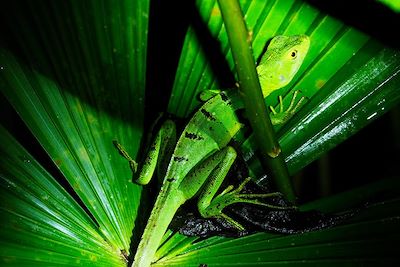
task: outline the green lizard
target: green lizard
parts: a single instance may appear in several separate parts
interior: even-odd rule
[[[217,195],[220,186],[236,157],[236,153],[229,143],[243,126],[236,115],[235,111],[244,107],[236,90],[230,90],[226,92],[215,93],[211,96],[207,94],[208,99],[193,116],[182,132],[177,142],[175,125],[171,120],[167,120],[161,127],[154,139],[145,161],[142,165],[136,182],[140,184],[148,184],[156,168],[159,176],[163,177],[163,182],[140,242],[132,266],[146,267],[150,265],[163,236],[179,207],[194,196],[198,196],[198,210],[203,217],[224,219],[240,230],[244,227],[221,211],[226,207],[234,203],[242,202],[279,208],[260,201],[261,198],[275,196],[280,193],[258,194],[244,194],[240,192],[250,179],[249,177],[235,189],[231,185]],[[264,97],[288,84],[297,72],[301,65],[308,50],[310,41],[308,37],[304,35],[278,36],[272,39],[257,69]],[[288,109],[283,112],[282,101],[280,97],[281,109],[279,113],[272,110],[271,117],[273,124],[283,123],[296,112],[302,100],[294,106],[296,92]],[[130,162],[132,169],[136,170],[137,164],[127,154],[119,144],[114,142],[118,149]]]

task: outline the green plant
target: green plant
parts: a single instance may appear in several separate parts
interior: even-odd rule
[[[149,106],[168,104],[164,109],[179,117],[186,117],[198,106],[197,95],[201,90],[234,85],[233,62],[218,6],[214,1],[181,1],[188,14],[177,11],[161,16],[162,12],[173,12],[179,5],[168,6],[156,1],[40,1],[14,1],[1,10],[2,39],[0,55],[0,86],[2,94],[3,112],[16,110],[18,117],[2,116],[0,172],[1,182],[1,198],[0,263],[7,266],[80,266],[125,266],[124,256],[141,235],[136,232],[144,222],[143,213],[151,207],[151,199],[146,190],[130,182],[131,174],[129,167],[113,146],[112,140],[117,139],[134,155],[138,152],[142,137],[153,113],[146,111],[145,102]],[[287,105],[290,90],[300,88],[309,101],[285,127],[276,130],[291,176],[399,103],[399,82],[400,54],[389,38],[376,40],[373,33],[363,33],[303,2],[286,1],[240,1],[247,25],[253,34],[253,53],[257,60],[267,41],[277,34],[307,33],[312,39],[311,50],[296,79],[278,94],[284,94]],[[263,233],[236,239],[215,237],[201,241],[168,231],[156,257],[161,258],[155,265],[181,266],[218,265],[236,265],[299,264],[318,265],[396,263],[396,245],[399,240],[399,181],[395,177],[382,180],[351,191],[305,204],[302,210],[317,208],[326,212],[340,211],[360,204],[369,199],[377,199],[376,204],[369,206],[344,225],[316,232],[291,236]],[[249,152],[255,141],[250,139],[243,144],[242,151],[252,170],[257,176],[263,173],[257,158]],[[169,36],[156,36],[164,29],[159,25],[168,22]],[[275,95],[270,96],[269,103],[277,104]]]

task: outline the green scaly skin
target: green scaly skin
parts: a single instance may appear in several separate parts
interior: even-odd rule
[[[274,196],[279,193],[253,195],[240,193],[248,178],[235,190],[231,185],[216,197],[217,191],[236,157],[236,151],[227,144],[243,126],[238,119],[234,111],[243,107],[237,93],[214,93],[205,97],[210,99],[194,114],[175,144],[175,124],[171,121],[166,121],[163,125],[155,138],[146,161],[140,167],[138,184],[147,184],[158,167],[158,174],[164,177],[163,183],[138,247],[132,266],[147,267],[153,262],[155,253],[165,232],[179,207],[192,197],[199,196],[198,207],[200,214],[204,217],[212,217],[224,219],[240,230],[244,227],[221,211],[232,203],[243,202],[272,207],[258,199]],[[272,40],[257,69],[264,97],[267,97],[270,93],[287,85],[292,79],[300,67],[308,50],[310,41],[308,37],[304,35],[278,36]],[[295,95],[288,110],[284,111],[282,105],[279,113],[273,110],[271,118],[273,124],[279,124],[284,122],[293,115],[300,105],[301,101],[294,106]],[[130,162],[131,167],[135,171],[137,164],[127,154],[120,145],[116,143],[118,149]]]

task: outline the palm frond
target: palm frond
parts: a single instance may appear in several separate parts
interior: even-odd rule
[[[1,238],[0,245],[0,256],[2,265],[13,266],[27,265],[32,266],[124,266],[124,261],[120,255],[120,251],[108,243],[105,236],[99,229],[97,225],[64,189],[2,126],[0,132],[1,140],[0,149],[2,157],[0,159],[0,192],[0,199],[1,203],[0,214],[2,219],[0,231]]]
[[[137,228],[136,222],[145,220],[145,216],[139,212],[139,205],[145,205],[142,188],[130,182],[132,174],[128,164],[118,153],[111,142],[116,139],[134,156],[138,153],[143,133],[147,63],[156,64],[170,59],[167,54],[148,62],[148,26],[152,19],[148,0],[132,1],[89,0],[85,1],[11,1],[0,10],[2,36],[0,52],[0,90],[36,139],[30,141],[39,143],[77,195],[73,197],[44,169],[42,160],[21,145],[21,139],[13,138],[2,125],[0,129],[2,155],[0,159],[1,199],[0,258],[2,264],[9,266],[92,266],[124,266],[121,251],[129,252],[132,230]],[[300,90],[308,101],[288,124],[277,130],[290,172],[295,173],[388,111],[400,101],[399,85],[400,57],[398,48],[386,44],[387,39],[379,39],[323,12],[308,2],[287,0],[278,1],[242,0],[240,2],[253,43],[254,59],[258,60],[269,40],[276,35],[305,33],[311,37],[311,49],[297,76],[288,86],[271,95],[267,100],[268,105],[277,106],[277,95],[284,95],[284,104],[288,106],[293,90]],[[156,266],[215,266],[317,265],[392,264],[398,261],[396,246],[399,241],[399,185],[396,177],[302,206],[304,210],[316,208],[326,212],[342,211],[371,197],[380,200],[358,214],[348,223],[329,229],[299,235],[285,236],[268,233],[261,233],[241,238],[214,237],[206,239],[190,238],[168,231],[158,252]],[[221,15],[216,1],[193,1],[193,17],[183,41],[177,68],[167,111],[179,117],[186,117],[200,105],[196,95],[206,89],[235,87],[234,65]],[[254,173],[259,176],[262,171],[254,154],[255,146],[252,136],[242,141],[241,151]],[[152,0],[154,10],[159,3]],[[7,116],[2,114],[2,124]]]
[[[180,236],[180,242],[172,241],[178,248],[173,248],[166,254],[162,255],[154,266],[198,266],[202,264],[210,266],[275,266],[279,265],[302,266],[317,266],[322,265],[335,266],[339,264],[349,266],[354,264],[372,266],[381,262],[388,265],[398,263],[397,247],[400,237],[397,228],[400,222],[399,197],[393,199],[372,204],[362,209],[349,221],[334,227],[306,233],[291,235],[285,235],[269,233],[259,233],[245,237],[237,238],[214,237],[200,241],[196,241],[185,249],[181,249],[180,245],[191,239]],[[393,193],[399,196],[399,179],[384,179],[378,182],[347,192],[313,202],[301,207],[302,211],[315,208],[328,212],[338,212],[352,206],[358,206],[367,198],[388,197]]]
[[[143,98],[144,94],[147,38],[148,2],[141,1],[133,3],[129,0],[116,6],[107,1],[64,2],[58,5],[51,1],[38,1],[27,6],[27,11],[17,13],[18,5],[11,5],[8,11],[18,14],[16,22],[12,17],[8,23],[18,22],[22,32],[13,32],[18,40],[26,40],[17,58],[5,49],[0,52],[2,69],[1,84],[2,92],[13,106],[76,192],[95,219],[107,240],[113,247],[129,251],[130,238],[139,203],[141,188],[129,182],[132,175],[128,166],[113,146],[112,140],[117,139],[134,155],[137,151],[141,140],[143,119]],[[28,31],[31,23],[37,23],[32,31]],[[47,49],[39,48],[46,43]]]

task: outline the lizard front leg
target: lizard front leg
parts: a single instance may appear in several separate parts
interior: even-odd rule
[[[284,111],[282,96],[279,96],[279,109],[278,113],[271,105],[270,107],[271,111],[270,116],[272,124],[275,125],[282,124],[289,120],[298,110],[305,99],[305,97],[301,97],[296,104],[297,95],[298,97],[299,92],[297,89],[293,94],[289,107],[285,110]]]

